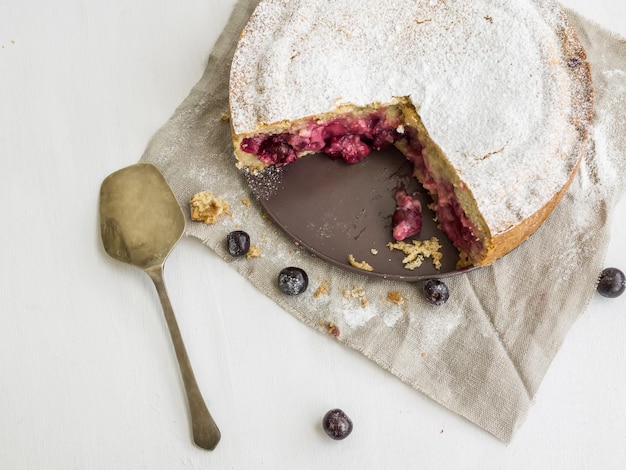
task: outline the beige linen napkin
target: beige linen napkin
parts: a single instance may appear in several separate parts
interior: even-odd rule
[[[141,160],[154,163],[162,170],[187,214],[186,234],[200,239],[227,262],[233,261],[225,251],[225,234],[239,227],[248,232],[264,256],[234,262],[236,269],[274,302],[309,326],[326,334],[329,321],[338,326],[339,337],[329,337],[357,350],[406,383],[508,443],[527,414],[539,386],[572,323],[582,314],[595,290],[597,276],[603,267],[612,209],[620,196],[626,171],[626,141],[622,134],[626,111],[626,42],[571,12],[571,18],[589,55],[596,87],[597,117],[588,151],[570,191],[547,222],[525,244],[491,266],[446,280],[452,293],[449,302],[438,308],[425,303],[417,285],[366,278],[331,266],[300,249],[263,216],[261,208],[251,195],[244,176],[235,167],[228,121],[228,81],[231,58],[240,33],[258,0],[240,0],[211,54],[203,77],[161,130],[154,136]],[[211,226],[189,220],[188,200],[195,192],[209,190],[229,201],[232,215]],[[291,264],[307,270],[311,283],[306,293],[296,297],[284,296],[276,287],[277,272]],[[388,292],[398,292],[405,300],[402,305],[387,300]],[[249,208],[240,201],[245,198],[251,199]]]

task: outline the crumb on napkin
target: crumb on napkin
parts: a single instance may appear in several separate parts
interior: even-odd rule
[[[249,259],[263,257],[262,252],[260,248],[255,244],[251,245],[247,254],[246,253],[246,258]]]
[[[191,212],[191,220],[202,221],[207,224],[213,224],[220,218],[225,215],[231,215],[228,202],[224,199],[215,195],[209,191],[203,191],[194,195],[190,200]]]

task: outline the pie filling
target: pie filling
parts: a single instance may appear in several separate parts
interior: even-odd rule
[[[379,110],[361,115],[345,115],[322,122],[312,119],[286,132],[273,134],[260,134],[244,138],[239,146],[242,151],[254,155],[262,162],[268,165],[281,166],[291,163],[307,153],[324,153],[334,160],[341,158],[348,163],[359,163],[373,150],[383,150],[399,142],[405,156],[414,164],[414,174],[434,200],[433,206],[441,229],[468,260],[481,258],[484,247],[475,226],[462,208],[453,184],[424,154],[417,130],[405,124],[404,114],[399,106],[390,106]],[[421,208],[415,204],[407,194],[396,191],[395,196],[397,207],[392,220],[395,240],[400,240],[417,234],[422,227]]]
[[[420,202],[407,193],[405,189],[400,187],[395,190],[394,194],[394,198],[396,202],[396,208],[392,216],[392,227],[393,237],[396,241],[400,241],[418,234],[421,230],[422,226],[422,210]]]
[[[481,239],[477,236],[478,231],[475,225],[470,219],[460,203],[453,183],[445,177],[444,172],[438,171],[432,161],[425,158],[422,146],[419,142],[417,131],[407,126],[405,156],[414,164],[414,174],[433,199],[433,207],[440,227],[450,240],[470,261],[481,258],[484,250],[484,245]],[[463,182],[458,184],[463,190]]]
[[[300,127],[289,132],[274,134],[262,134],[242,139],[240,147],[242,151],[256,155],[260,161],[266,164],[279,166],[291,163],[304,154],[309,153],[325,153],[334,160],[341,158],[349,163],[356,163],[362,160],[373,150],[384,150],[392,145],[401,138],[403,130],[401,116],[398,108],[390,107],[379,111],[360,116],[343,116],[324,122],[310,120]]]

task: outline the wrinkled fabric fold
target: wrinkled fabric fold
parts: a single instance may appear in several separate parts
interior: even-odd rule
[[[626,172],[626,143],[619,124],[626,121],[626,42],[575,13],[567,12],[589,54],[596,91],[596,118],[590,142],[582,164],[569,192],[544,225],[524,244],[488,268],[483,268],[446,280],[452,293],[449,302],[438,308],[426,303],[415,285],[360,276],[329,265],[302,250],[265,217],[261,207],[254,199],[241,172],[236,169],[228,120],[228,81],[231,61],[239,35],[258,0],[238,1],[228,23],[211,52],[205,73],[167,123],[154,136],[140,160],[159,166],[187,214],[186,235],[198,238],[226,262],[234,262],[225,251],[225,234],[237,228],[245,229],[264,254],[260,258],[236,261],[232,265],[263,293],[305,324],[325,335],[328,321],[338,326],[341,335],[328,337],[358,351],[415,389],[508,443],[530,410],[538,388],[571,326],[587,307],[603,264],[610,233],[611,213],[621,194]],[[188,201],[196,192],[209,190],[229,201],[232,215],[211,226],[189,220]],[[308,271],[311,287],[299,297],[287,297],[278,290],[275,281],[278,271],[287,265],[298,265]],[[389,292],[400,292],[405,302],[400,306],[385,299]],[[327,294],[313,295],[320,285],[327,286]],[[250,206],[241,202],[249,198]]]

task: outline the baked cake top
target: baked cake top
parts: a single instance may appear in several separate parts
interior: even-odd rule
[[[346,104],[360,106],[391,103],[395,97],[409,97],[433,141],[439,146],[472,192],[491,231],[500,232],[510,229],[545,205],[569,180],[578,163],[592,112],[591,84],[585,56],[562,10],[550,0],[339,0],[262,0],[244,30],[233,60],[230,86],[231,124],[236,135],[250,135],[262,131],[263,126],[326,113]]]

